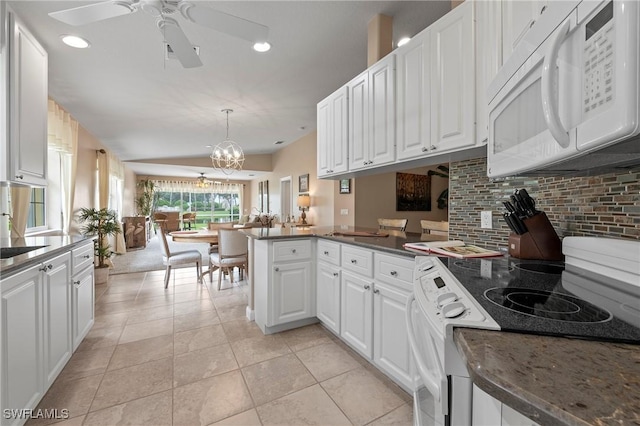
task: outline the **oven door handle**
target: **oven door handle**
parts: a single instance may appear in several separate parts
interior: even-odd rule
[[[552,42],[548,52],[545,56],[541,74],[541,92],[543,115],[550,132],[555,140],[564,148],[568,147],[570,142],[570,138],[568,132],[561,123],[558,111],[558,106],[554,100],[554,93],[559,90],[555,70],[555,66],[559,50],[569,31],[570,27],[570,20],[566,20],[561,26]]]
[[[412,316],[413,308],[413,303],[415,300],[415,295],[412,293],[407,302],[405,320],[406,318],[407,332],[409,342],[419,374],[425,386],[434,397],[434,400],[441,405],[442,414],[448,415],[448,406],[447,395],[441,392],[446,384],[446,379],[443,373],[442,378],[435,377],[429,370],[422,359],[416,340],[415,329]],[[439,371],[443,371],[438,354],[432,342],[429,342],[428,346],[430,352],[429,356],[432,358],[435,365]],[[433,339],[427,330],[428,338]]]

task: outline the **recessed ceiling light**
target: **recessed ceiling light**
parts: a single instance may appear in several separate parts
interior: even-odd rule
[[[90,42],[85,39],[78,36],[70,35],[61,35],[60,37],[63,42],[67,45],[71,47],[78,48],[82,49],[90,47]]]
[[[412,39],[409,37],[405,37],[401,39],[400,39],[397,44],[398,47],[402,46],[409,42]]]
[[[267,42],[263,42],[265,43],[256,43],[253,45],[253,49],[258,52],[263,53],[268,51],[271,49],[271,45]]]

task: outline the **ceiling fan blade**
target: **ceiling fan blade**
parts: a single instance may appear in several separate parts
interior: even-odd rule
[[[266,42],[268,37],[269,27],[232,15],[215,10],[205,6],[199,6],[188,1],[182,0],[178,6],[180,11],[185,18],[193,22],[236,37],[256,43],[259,42]]]
[[[64,23],[75,26],[83,25],[131,13],[137,11],[130,1],[120,0],[113,0],[111,1],[103,2],[50,13],[49,16]]]
[[[175,20],[170,18],[165,18],[158,21],[158,26],[166,41],[169,45],[184,68],[192,68],[202,66],[202,63],[199,57],[196,53],[192,45],[181,28]]]

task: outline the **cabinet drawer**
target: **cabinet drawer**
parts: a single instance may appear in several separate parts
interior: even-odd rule
[[[86,268],[88,266],[93,264],[94,256],[94,247],[93,242],[82,246],[72,250],[72,275],[74,275]]]
[[[345,270],[353,271],[363,277],[373,277],[373,252],[367,249],[358,248],[350,245],[343,245],[341,258],[342,266]]]
[[[317,242],[317,260],[327,262],[335,265],[340,266],[340,244],[335,242],[331,242],[326,240],[319,239]]]
[[[386,283],[398,286],[411,292],[413,288],[413,279],[414,259],[404,258],[379,253],[375,253],[375,279]]]
[[[281,262],[303,260],[311,259],[311,240],[290,240],[288,241],[273,242],[273,262]]]

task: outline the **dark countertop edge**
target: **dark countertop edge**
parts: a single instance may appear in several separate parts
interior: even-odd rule
[[[25,254],[19,255],[9,259],[0,259],[0,275],[3,279],[25,270],[39,263],[51,258],[69,251],[78,246],[86,244],[95,238],[78,235],[72,236],[56,236],[26,237],[25,240],[29,243],[25,246],[34,245],[47,245],[47,246]],[[15,247],[19,245],[11,245]]]
[[[471,377],[473,383],[490,395],[541,425],[550,426],[560,425],[573,426],[588,426],[592,424],[576,417],[549,401],[518,387],[513,383],[509,383],[510,391],[484,369],[481,363],[474,363],[470,360],[473,356],[473,351],[465,339],[465,333],[473,333],[474,329],[464,328],[454,328],[454,341]],[[498,330],[494,333],[503,333]]]
[[[249,237],[258,240],[276,240],[287,239],[310,238],[319,238],[337,242],[344,243],[402,256],[413,258],[420,254],[403,248],[392,248],[375,242],[379,238],[365,237],[356,237],[337,235],[331,235],[332,232],[337,232],[343,229],[339,227],[306,227],[304,228],[292,228],[281,234],[278,228],[256,228],[238,229]],[[417,233],[406,233],[410,238],[403,242],[411,242],[420,241],[421,234]],[[264,235],[263,229],[276,230],[274,234]],[[357,228],[357,230],[370,231],[377,231],[376,229],[364,228]],[[398,238],[390,236],[385,238]]]

